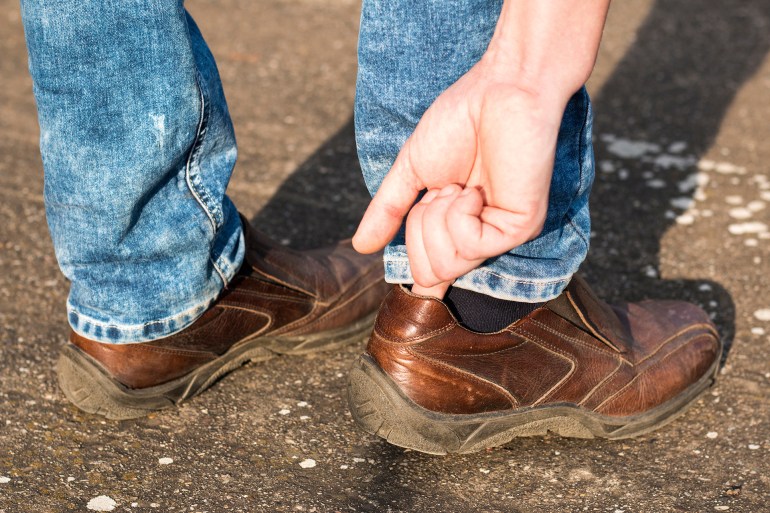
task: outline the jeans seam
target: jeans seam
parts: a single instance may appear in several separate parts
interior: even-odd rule
[[[481,272],[510,282],[537,285],[551,285],[565,282],[569,278],[563,277],[548,281],[533,281],[520,278],[512,278],[480,267],[473,270],[473,272]],[[399,264],[408,263],[408,258],[394,258],[390,257],[385,259],[385,263],[397,263]]]

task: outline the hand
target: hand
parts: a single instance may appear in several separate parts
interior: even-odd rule
[[[557,136],[567,97],[554,99],[519,87],[492,62],[484,59],[436,99],[403,147],[368,208],[353,240],[356,250],[369,254],[384,247],[395,235],[407,213],[407,249],[413,276],[418,287],[447,287],[446,283],[475,268],[486,259],[502,254],[537,236],[545,221]],[[429,189],[420,203],[414,204],[419,191]]]

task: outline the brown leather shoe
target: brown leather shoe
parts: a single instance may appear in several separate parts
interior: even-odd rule
[[[276,245],[250,228],[243,220],[247,251],[242,269],[212,306],[192,325],[176,334],[153,342],[115,345],[96,342],[73,333],[63,350],[57,368],[60,385],[68,398],[82,410],[115,419],[133,418],[176,404],[205,390],[221,376],[248,361],[263,361],[280,354],[301,354],[329,349],[361,339],[369,333],[378,307],[390,287],[384,282],[381,257],[357,255],[348,241],[335,247],[308,252],[298,252]]]
[[[505,443],[518,436],[545,435],[548,431],[571,437],[625,438],[648,432],[669,422],[714,382],[722,347],[716,330],[703,310],[687,302],[651,301],[612,307],[598,300],[582,280],[575,276],[563,294],[498,333],[478,334],[461,327],[441,301],[412,294],[403,287],[394,287],[382,305],[367,351],[354,366],[349,381],[349,402],[354,418],[367,432],[379,435],[396,445],[434,454],[471,452]]]

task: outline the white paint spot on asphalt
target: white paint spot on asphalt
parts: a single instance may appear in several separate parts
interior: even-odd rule
[[[660,179],[651,179],[646,182],[646,185],[651,188],[657,189],[661,189],[666,187],[666,183],[664,180]]]
[[[599,166],[601,172],[607,174],[612,173],[615,171],[615,167],[613,163],[611,161],[607,160],[602,160],[604,161],[600,161]]]
[[[687,143],[683,141],[678,141],[673,143],[668,147],[667,151],[671,152],[672,153],[679,153],[683,151],[687,148]]]
[[[287,415],[291,413],[291,410],[287,409],[282,409],[278,411],[279,415]]]
[[[752,217],[752,213],[749,209],[741,207],[737,207],[729,210],[729,216],[738,219],[747,219]]]
[[[116,501],[109,497],[105,495],[101,495],[92,499],[88,502],[87,507],[89,510],[98,511],[110,511],[114,510],[117,505]]]
[[[614,138],[608,141],[607,151],[622,158],[638,158],[648,153],[658,153],[660,150],[660,146],[656,144],[643,141],[636,141],[620,138]]]
[[[310,468],[312,468],[316,466],[316,461],[313,459],[306,459],[299,463],[299,466],[305,469]]]
[[[770,308],[765,308],[757,310],[753,313],[754,317],[761,321],[770,321]]]
[[[706,433],[706,437],[710,439],[714,439],[718,437],[718,433],[713,431]]]
[[[752,327],[751,329],[751,333],[755,335],[763,335],[766,333],[764,329],[760,327]]]
[[[158,463],[162,465],[168,465],[172,463],[173,463],[173,459],[168,457],[161,457],[163,458],[159,458]]]
[[[765,223],[757,222],[748,222],[742,223],[732,224],[728,226],[728,230],[731,234],[735,235],[739,235],[753,233],[760,233],[767,232],[768,228]]]
[[[693,199],[689,197],[678,197],[676,198],[672,198],[670,201],[671,206],[684,210],[686,210],[695,204]]]

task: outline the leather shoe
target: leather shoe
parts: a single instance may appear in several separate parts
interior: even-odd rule
[[[714,382],[723,348],[716,330],[706,313],[692,303],[672,301],[648,301],[611,307],[597,298],[583,280],[576,276],[561,295],[497,333],[483,334],[472,332],[459,325],[443,302],[415,295],[402,286],[393,288],[382,305],[366,351],[351,370],[348,393],[352,415],[362,428],[396,445],[432,454],[465,453],[503,444],[519,436],[543,435],[550,431],[568,437],[621,439],[643,434],[670,422]]]
[[[247,254],[240,271],[209,309],[190,326],[171,336],[150,342],[127,344],[108,344],[90,340],[73,332],[62,351],[57,367],[60,386],[69,400],[82,410],[115,419],[135,418],[156,410],[172,406],[200,393],[223,375],[249,361],[264,361],[281,354],[302,354],[334,348],[363,338],[370,332],[377,308],[390,288],[383,280],[383,268],[380,255],[363,256],[356,253],[348,241],[333,247],[307,252],[296,252],[274,243],[251,228],[244,218],[243,223]]]

